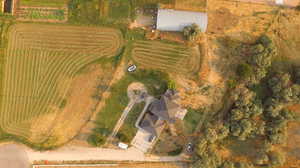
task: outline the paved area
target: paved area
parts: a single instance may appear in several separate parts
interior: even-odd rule
[[[16,145],[12,144],[7,144],[0,146],[0,167],[3,168],[29,168],[30,164],[29,165],[29,160],[26,153],[23,149]]]

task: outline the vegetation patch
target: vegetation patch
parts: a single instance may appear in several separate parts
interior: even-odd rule
[[[62,9],[56,8],[58,9],[52,8],[19,8],[17,13],[18,19],[24,20],[39,21],[57,21],[59,22],[66,21],[67,18],[66,9]]]
[[[287,137],[287,124],[291,121],[295,121],[295,114],[286,107],[290,105],[299,103],[300,97],[300,85],[296,82],[298,78],[297,73],[293,73],[281,71],[271,71],[272,58],[276,57],[277,51],[273,41],[267,36],[263,35],[254,44],[241,46],[242,50],[239,54],[244,54],[249,56],[247,62],[253,69],[254,73],[249,76],[248,79],[240,82],[244,87],[237,88],[231,92],[234,102],[232,106],[222,119],[213,120],[203,130],[204,134],[199,140],[197,148],[197,152],[199,159],[191,166],[196,168],[203,167],[210,167],[214,168],[221,167],[254,167],[254,165],[262,167],[266,166],[271,167],[283,166],[286,160],[282,146],[285,145]],[[218,151],[224,146],[231,152],[232,156],[224,156]],[[252,89],[258,85],[266,85],[265,89]],[[253,91],[264,92],[262,94],[268,96],[259,96]],[[229,146],[223,144],[228,140],[230,141]],[[298,71],[296,67],[295,71]]]
[[[146,70],[139,70],[133,73],[128,74],[115,84],[111,88],[111,93],[110,97],[106,100],[104,108],[97,114],[97,118],[95,122],[96,126],[92,134],[100,134],[104,136],[108,136],[112,131],[115,125],[119,119],[123,111],[129,102],[129,98],[127,96],[127,89],[130,83],[135,82],[139,82],[143,83],[146,87],[150,95],[158,96],[162,94],[166,91],[169,79],[167,75],[163,73],[158,71]],[[137,108],[129,117],[128,126],[132,124],[136,116],[135,111],[137,114],[138,110]],[[130,128],[131,133],[134,133],[134,128]],[[126,136],[133,136],[130,134],[126,134]],[[122,133],[118,135],[122,136]]]
[[[189,108],[188,107],[188,111],[184,119],[184,126],[187,133],[193,133],[196,129],[200,121],[203,120],[205,115],[203,114],[205,113],[204,110],[200,109],[201,110],[197,110]]]
[[[125,138],[121,138],[119,139],[123,142],[130,143],[132,139],[133,139],[136,134],[138,129],[136,128],[135,124],[141,112],[142,112],[145,105],[145,103],[143,102],[141,103],[135,104],[131,111],[128,113],[127,117],[122,126],[120,130],[119,129],[119,133],[127,137]]]

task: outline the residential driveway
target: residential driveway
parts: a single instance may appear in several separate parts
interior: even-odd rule
[[[29,168],[30,164],[29,165],[29,160],[25,151],[23,147],[13,144],[6,144],[0,146],[0,167],[3,168]]]

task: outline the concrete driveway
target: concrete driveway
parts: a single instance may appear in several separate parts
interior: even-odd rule
[[[3,168],[28,168],[30,167],[30,163],[26,152],[25,152],[24,148],[14,144],[6,144],[0,146],[0,167]]]

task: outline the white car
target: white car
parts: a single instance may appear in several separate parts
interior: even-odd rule
[[[134,72],[137,68],[137,66],[135,65],[130,65],[127,70],[129,72]]]

